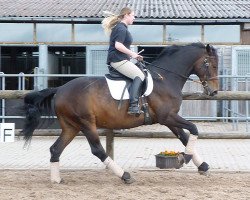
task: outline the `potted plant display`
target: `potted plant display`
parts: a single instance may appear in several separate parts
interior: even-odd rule
[[[158,153],[160,154],[155,155],[156,159],[156,167],[160,168],[161,169],[169,169],[173,168],[178,169],[182,167],[182,166],[179,161],[178,157],[180,153],[179,152],[171,151],[166,151],[168,150]]]

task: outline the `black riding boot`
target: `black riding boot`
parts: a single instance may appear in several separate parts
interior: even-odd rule
[[[141,91],[142,84],[143,82],[139,77],[135,77],[135,79],[134,79],[132,84],[129,90],[130,96],[130,104],[128,110],[128,114],[133,115],[139,116],[142,113],[139,106],[139,99]]]

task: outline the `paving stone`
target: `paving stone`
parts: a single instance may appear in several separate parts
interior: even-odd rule
[[[124,168],[129,170],[136,169],[157,169],[155,166],[155,154],[165,150],[184,151],[184,147],[178,139],[170,138],[129,138],[115,137],[114,145],[115,149],[114,153],[115,161]],[[249,163],[250,157],[250,139],[199,139],[197,143],[197,149],[203,159],[210,165],[211,169],[215,171],[219,170],[226,171],[250,171],[250,167]],[[13,143],[0,143],[0,149],[1,153],[0,160],[0,169],[49,169],[50,152],[49,151],[50,146],[55,142],[57,137],[48,136],[44,137],[33,137],[31,145],[27,150],[23,149],[24,142],[21,140],[17,140]],[[80,136],[74,139],[66,148],[61,157],[60,164],[62,169],[92,169],[105,168],[98,158],[92,155],[87,141],[84,137]],[[192,162],[182,168],[181,170],[189,170],[196,171],[197,169]],[[101,142],[105,149],[105,137],[101,135]]]

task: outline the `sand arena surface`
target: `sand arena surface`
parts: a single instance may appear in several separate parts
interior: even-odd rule
[[[239,173],[235,172],[210,172],[210,176],[206,177],[193,172],[173,170],[159,170],[143,171],[137,170],[131,171],[131,174],[137,181],[130,185],[125,184],[108,170],[102,169],[100,170],[81,170],[72,171],[65,170],[61,171],[61,176],[64,180],[64,184],[51,184],[49,170],[0,170],[0,188],[1,200],[59,200],[100,200],[117,200],[121,199],[128,200],[169,199],[174,200],[195,199],[199,200],[204,199],[218,200],[243,199],[245,200],[250,199],[250,172]]]

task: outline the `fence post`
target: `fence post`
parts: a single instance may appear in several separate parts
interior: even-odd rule
[[[1,122],[4,123],[5,123],[5,99],[2,99],[1,102],[1,108],[2,106],[1,113],[2,111],[1,115],[1,119],[2,117]],[[1,90],[3,90],[4,92],[5,88],[5,74],[2,72],[0,72],[1,80]]]
[[[108,156],[114,160],[114,134],[113,130],[107,130],[106,133],[106,152]]]

